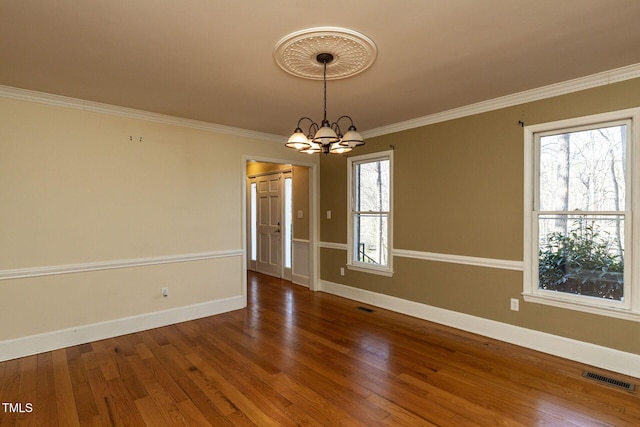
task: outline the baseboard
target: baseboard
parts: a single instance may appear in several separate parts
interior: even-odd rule
[[[538,351],[615,372],[640,378],[640,355],[630,353],[546,333],[507,324],[390,296],[322,280],[318,290],[375,306],[466,331]]]
[[[174,324],[240,309],[246,307],[246,298],[242,296],[227,298],[166,310],[87,325],[14,339],[0,342],[0,362],[26,356],[122,335]]]
[[[310,279],[309,276],[302,275],[298,274],[293,274],[292,277],[292,283],[304,286],[309,287],[310,283]]]

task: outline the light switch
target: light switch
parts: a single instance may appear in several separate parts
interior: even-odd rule
[[[326,213],[327,219],[331,219],[331,211],[329,210],[328,209]]]
[[[297,217],[298,219],[302,219],[303,217],[303,210],[298,210],[297,213]]]

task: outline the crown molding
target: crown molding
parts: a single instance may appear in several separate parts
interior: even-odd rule
[[[544,99],[606,85],[640,77],[640,63],[639,63],[579,78],[489,100],[376,128],[361,132],[364,138],[371,138],[455,119]],[[58,106],[172,125],[229,135],[252,138],[265,141],[281,143],[287,136],[266,133],[212,123],[134,109],[30,90],[0,85],[0,97],[4,98],[42,103],[49,105]]]
[[[509,95],[453,109],[368,130],[361,132],[363,138],[371,138],[433,124],[464,117],[508,107],[580,91],[640,77],[640,63],[627,66],[579,78]]]
[[[202,121],[195,120],[141,110],[84,100],[75,98],[41,92],[7,86],[0,85],[0,97],[17,100],[35,102],[50,105],[129,118],[177,126],[223,134],[281,143],[286,140],[287,136],[278,135],[254,131]]]

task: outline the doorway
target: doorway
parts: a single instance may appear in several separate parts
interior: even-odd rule
[[[288,280],[301,285],[310,286],[311,256],[311,204],[310,167],[255,161],[248,161],[246,168],[247,194],[247,266],[249,270]]]

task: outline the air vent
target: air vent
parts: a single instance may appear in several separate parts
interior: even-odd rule
[[[635,388],[634,384],[626,382],[613,378],[587,371],[583,372],[583,377],[587,378],[603,383],[617,387],[629,391],[633,391]]]
[[[366,307],[360,306],[358,306],[357,309],[363,311],[370,313],[375,311],[374,310]]]

